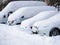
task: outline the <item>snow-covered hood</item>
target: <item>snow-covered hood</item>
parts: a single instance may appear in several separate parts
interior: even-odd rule
[[[50,25],[50,29],[51,28],[60,24],[60,12],[54,16],[51,17],[51,18],[41,21],[36,22],[32,25],[35,26],[36,26],[40,28],[49,27]]]
[[[47,19],[53,16],[59,12],[57,11],[43,11],[45,12],[41,12],[35,16],[29,19],[22,21],[21,26],[25,27],[29,27],[33,25],[32,24],[36,23],[35,22]],[[38,25],[40,24],[38,23],[37,23]],[[41,25],[42,25],[42,24],[41,23]]]

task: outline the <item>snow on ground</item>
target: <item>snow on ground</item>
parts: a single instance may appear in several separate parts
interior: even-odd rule
[[[52,37],[43,36],[37,35],[29,34],[20,30],[23,30],[19,28],[21,26],[17,25],[19,26],[14,25],[16,26],[10,26],[2,24],[0,24],[0,45],[60,45],[60,36]]]

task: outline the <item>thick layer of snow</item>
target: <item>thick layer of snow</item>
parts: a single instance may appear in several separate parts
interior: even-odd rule
[[[46,4],[44,2],[40,1],[13,1],[9,3],[2,11],[2,12],[7,13],[11,11],[15,11],[20,8],[22,7],[31,6],[46,6]]]
[[[52,28],[56,28],[55,27],[60,29],[60,11],[59,13],[52,17],[48,19],[41,21],[35,22],[33,25],[33,29],[32,29],[34,32],[39,31],[39,34],[42,35],[43,35],[44,32],[48,37],[49,35],[49,34]],[[38,29],[35,28],[34,30],[34,26],[38,28]]]
[[[57,11],[43,11],[45,12],[41,12],[35,16],[26,20],[22,21],[21,26],[22,27],[26,29],[26,30],[30,30],[32,28],[30,28],[35,22],[47,19],[53,16],[59,12]]]
[[[52,6],[35,6],[33,7],[24,7],[19,9],[9,16],[8,20],[8,24],[12,22],[13,21],[14,21],[11,25],[18,23],[19,23],[24,20],[32,17],[40,12],[45,11],[52,11],[50,10],[56,11],[56,8]],[[22,16],[23,18],[21,18]],[[25,17],[23,17],[23,16],[24,16]]]
[[[11,12],[13,12],[22,7],[31,6],[46,6],[46,3],[41,1],[13,1],[11,2],[2,10],[0,14],[0,18],[2,18],[2,21],[6,22],[8,17],[8,13]],[[3,18],[4,15],[6,15],[6,18]]]
[[[18,26],[12,26],[4,25],[0,24],[0,45],[60,45],[60,36],[53,37],[49,37],[36,35],[29,34],[25,32],[20,31],[17,27],[20,27]],[[16,27],[16,28],[15,29],[15,27]]]

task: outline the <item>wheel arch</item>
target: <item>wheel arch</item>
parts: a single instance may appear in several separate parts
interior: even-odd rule
[[[58,27],[52,27],[49,32],[49,36],[51,36],[51,34],[50,33],[54,30],[52,29],[57,29],[59,32],[59,36],[60,34],[60,28]]]

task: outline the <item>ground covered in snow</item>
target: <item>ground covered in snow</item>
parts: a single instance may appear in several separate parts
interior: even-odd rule
[[[18,26],[14,25],[16,26],[9,26],[4,24],[0,24],[0,45],[60,45],[60,36],[52,37],[42,36],[38,35],[34,35],[30,33],[30,31],[25,32],[27,31],[25,31],[21,28],[20,28],[19,24]],[[28,32],[28,33],[27,34],[27,32]]]

